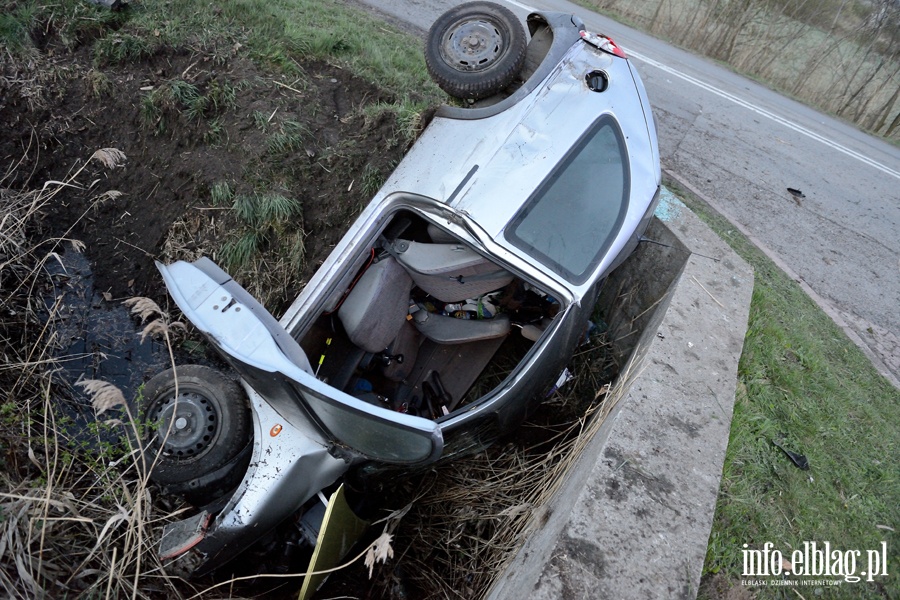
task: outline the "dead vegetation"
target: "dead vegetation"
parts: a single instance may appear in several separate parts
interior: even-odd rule
[[[43,236],[42,222],[67,195],[84,194],[101,203],[115,190],[100,191],[101,178],[85,183],[92,166],[115,170],[125,161],[125,154],[113,147],[99,150],[63,180],[47,182],[34,191],[0,190],[0,333],[0,350],[4,358],[0,371],[0,543],[0,588],[6,598],[52,598],[56,597],[135,598],[236,597],[233,590],[191,585],[176,575],[177,569],[159,562],[157,550],[161,528],[191,508],[161,497],[147,477],[153,462],[145,460],[138,422],[121,390],[105,380],[82,379],[73,384],[88,393],[91,407],[80,405],[69,381],[61,376],[59,349],[67,347],[56,327],[64,318],[66,275],[56,275],[46,266],[53,261],[63,265],[61,253],[82,251],[85,245],[75,238]],[[159,336],[171,341],[173,329],[184,329],[149,298],[132,298],[126,303],[145,328],[135,336]],[[89,423],[75,422],[87,413]]]
[[[190,259],[205,253],[232,266],[243,284],[272,308],[292,297],[389,172],[419,127],[420,105],[410,101],[401,103],[340,67],[320,63],[297,65],[293,79],[265,73],[232,52],[213,57],[160,46],[147,55],[128,32],[104,36],[106,50],[135,46],[137,59],[79,61],[78,49],[92,38],[86,34],[70,45],[58,45],[49,19],[40,52],[0,56],[0,116],[10,135],[0,141],[5,161],[16,151],[22,155],[4,165],[0,188],[0,346],[4,359],[0,372],[0,585],[7,597],[172,598],[237,596],[235,580],[204,590],[182,581],[155,558],[161,525],[184,515],[182,506],[162,498],[147,478],[134,430],[127,407],[131,400],[108,382],[86,379],[79,385],[93,397],[93,405],[84,403],[58,371],[56,324],[63,319],[62,279],[47,268],[69,252],[85,251],[92,262],[106,303],[143,292],[163,304],[151,259]],[[607,381],[591,368],[607,369],[602,344],[579,357],[576,392],[552,398],[549,415],[569,414],[562,424],[554,417],[526,427],[519,445],[502,445],[456,465],[441,467],[439,479],[394,535],[394,561],[421,572],[411,582],[427,596],[481,594],[533,525],[541,503],[582,447],[576,435],[593,427],[616,396],[594,397]],[[176,324],[158,320],[164,309],[136,299],[131,307],[142,322],[135,336],[166,336]],[[382,539],[361,555],[388,558],[388,548]],[[122,139],[122,148],[104,148],[85,160],[91,149],[109,144]],[[298,104],[314,107],[308,114]]]
[[[127,443],[140,435],[121,435],[122,445],[108,452],[81,451],[67,432],[64,385],[55,374],[54,314],[59,303],[42,301],[39,291],[52,288],[52,278],[42,266],[58,257],[60,243],[76,250],[81,245],[70,237],[31,241],[40,218],[63,193],[85,193],[101,201],[108,193],[79,181],[90,164],[115,169],[126,157],[108,148],[97,152],[65,181],[48,182],[35,192],[2,192],[4,217],[0,226],[4,366],[2,371],[4,396],[0,437],[4,452],[0,509],[4,518],[0,534],[0,584],[8,597],[88,596],[145,598],[234,595],[234,591],[220,585],[203,593],[170,574],[155,556],[160,526],[185,510],[161,503],[148,479],[139,445]],[[471,458],[442,466],[429,480],[428,489],[402,521],[392,546],[404,571],[417,573],[406,579],[427,597],[469,598],[482,596],[531,530],[540,524],[541,507],[558,488],[566,471],[619,397],[619,389],[607,386],[615,369],[606,343],[596,339],[575,358],[576,379],[551,398],[542,411],[514,441],[490,449]],[[90,380],[79,382],[92,397],[95,414],[102,426],[121,433],[134,426],[122,392],[105,382]],[[167,334],[172,329],[158,305],[143,297],[127,303],[144,325],[144,335]],[[382,535],[377,556],[388,558]],[[376,544],[363,553],[371,555]]]
[[[83,245],[67,236],[46,238],[36,235],[41,217],[53,211],[55,204],[67,193],[87,194],[100,203],[109,198],[112,190],[100,191],[99,180],[85,184],[85,174],[95,163],[109,170],[120,166],[125,157],[120,151],[110,148],[100,150],[62,181],[48,181],[35,191],[19,192],[5,189],[0,196],[4,216],[0,222],[0,344],[5,359],[0,376],[3,393],[0,421],[0,444],[3,450],[0,491],[0,584],[7,598],[79,596],[143,598],[168,594],[172,588],[153,552],[157,527],[169,516],[155,508],[137,448],[128,447],[114,453],[84,452],[68,435],[72,412],[66,409],[65,383],[57,378],[54,350],[58,345],[54,324],[59,317],[61,294],[53,294],[55,281],[46,268],[49,261],[59,261],[64,242],[70,251],[78,251]],[[98,411],[122,403],[121,393],[102,382],[84,382],[102,401]],[[106,423],[111,429],[123,426],[120,421]]]
[[[627,390],[635,374],[632,370],[619,374],[610,343],[599,333],[577,352],[571,367],[574,378],[553,394],[513,436],[474,455],[444,463],[414,482],[406,493],[415,499],[397,528],[394,543],[396,559],[363,591],[356,582],[364,578],[364,571],[358,567],[332,577],[321,591],[319,597],[326,598],[350,594],[363,598],[432,598],[468,600],[484,597],[515,556],[528,536],[545,524],[550,515],[546,504],[561,488],[570,469],[577,462],[601,425]]]
[[[431,478],[433,487],[416,504],[399,531],[399,536],[412,535],[408,546],[404,545],[404,570],[412,583],[424,592],[422,597],[471,599],[484,597],[496,579],[510,563],[528,536],[543,525],[548,517],[547,504],[564,483],[567,474],[630,384],[629,373],[622,374],[611,387],[617,371],[610,345],[603,336],[596,336],[590,346],[582,348],[573,361],[575,378],[554,394],[508,443],[495,446],[480,454],[442,467]]]
[[[685,0],[656,0],[641,3],[619,0],[588,0],[588,5],[613,14],[667,40],[728,64],[814,106],[842,117],[858,126],[896,142],[900,136],[900,3],[895,0]]]

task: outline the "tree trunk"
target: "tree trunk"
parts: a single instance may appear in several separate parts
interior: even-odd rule
[[[879,131],[883,128],[895,104],[900,96],[900,86],[898,86],[891,97],[882,107],[876,119],[871,126],[871,129],[877,133]]]

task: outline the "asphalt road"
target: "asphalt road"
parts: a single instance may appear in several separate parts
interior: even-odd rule
[[[610,35],[635,61],[647,88],[657,122],[662,166],[712,202],[804,282],[837,321],[848,326],[879,367],[900,379],[900,149],[770,90],[711,61],[696,56],[564,0],[535,0],[526,4],[507,0],[505,4],[523,18],[534,9],[563,11],[578,15],[590,30]],[[458,2],[450,0],[358,0],[419,32],[424,32],[441,13]],[[801,190],[805,197],[796,198],[786,188]]]

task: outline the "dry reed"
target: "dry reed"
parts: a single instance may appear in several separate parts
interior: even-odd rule
[[[508,443],[441,467],[427,478],[427,491],[417,499],[412,511],[399,527],[397,545],[401,550],[405,576],[423,597],[471,600],[485,595],[495,580],[509,564],[530,533],[540,526],[541,509],[560,488],[569,470],[629,385],[631,373],[620,374],[612,388],[608,382],[616,370],[610,346],[605,342],[595,342],[591,347],[578,353],[573,362],[576,378],[549,400],[538,414],[523,426],[522,433]]]
[[[156,507],[139,448],[127,442],[135,436],[123,435],[126,444],[119,450],[103,450],[98,440],[72,439],[71,412],[66,410],[66,384],[57,378],[54,324],[63,299],[60,291],[48,299],[46,290],[56,289],[46,266],[49,261],[60,261],[64,242],[71,251],[81,251],[84,245],[66,235],[55,238],[40,237],[41,219],[65,193],[90,194],[97,202],[114,201],[119,193],[112,190],[100,193],[79,181],[92,161],[109,170],[122,165],[126,157],[119,150],[101,149],[62,181],[48,181],[35,191],[0,191],[0,347],[5,362],[0,370],[0,443],[4,452],[0,472],[0,588],[8,598],[92,597],[103,598],[143,598],[182,597],[189,586],[166,575],[154,548],[158,528],[173,516]],[[97,415],[126,403],[119,390],[104,382],[84,381],[80,384],[94,397]],[[116,432],[135,425],[113,418],[104,425]]]

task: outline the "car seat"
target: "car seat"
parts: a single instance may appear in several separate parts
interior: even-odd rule
[[[456,302],[469,298],[473,298],[508,285],[514,279],[512,274],[496,265],[481,255],[462,243],[425,243],[403,240],[394,240],[387,249],[407,271],[417,286],[435,298],[443,302]]]
[[[340,307],[338,315],[351,342],[370,353],[380,353],[386,350],[395,339],[408,314],[409,300],[413,282],[405,269],[392,257],[388,256],[384,259],[372,264],[359,279]]]

